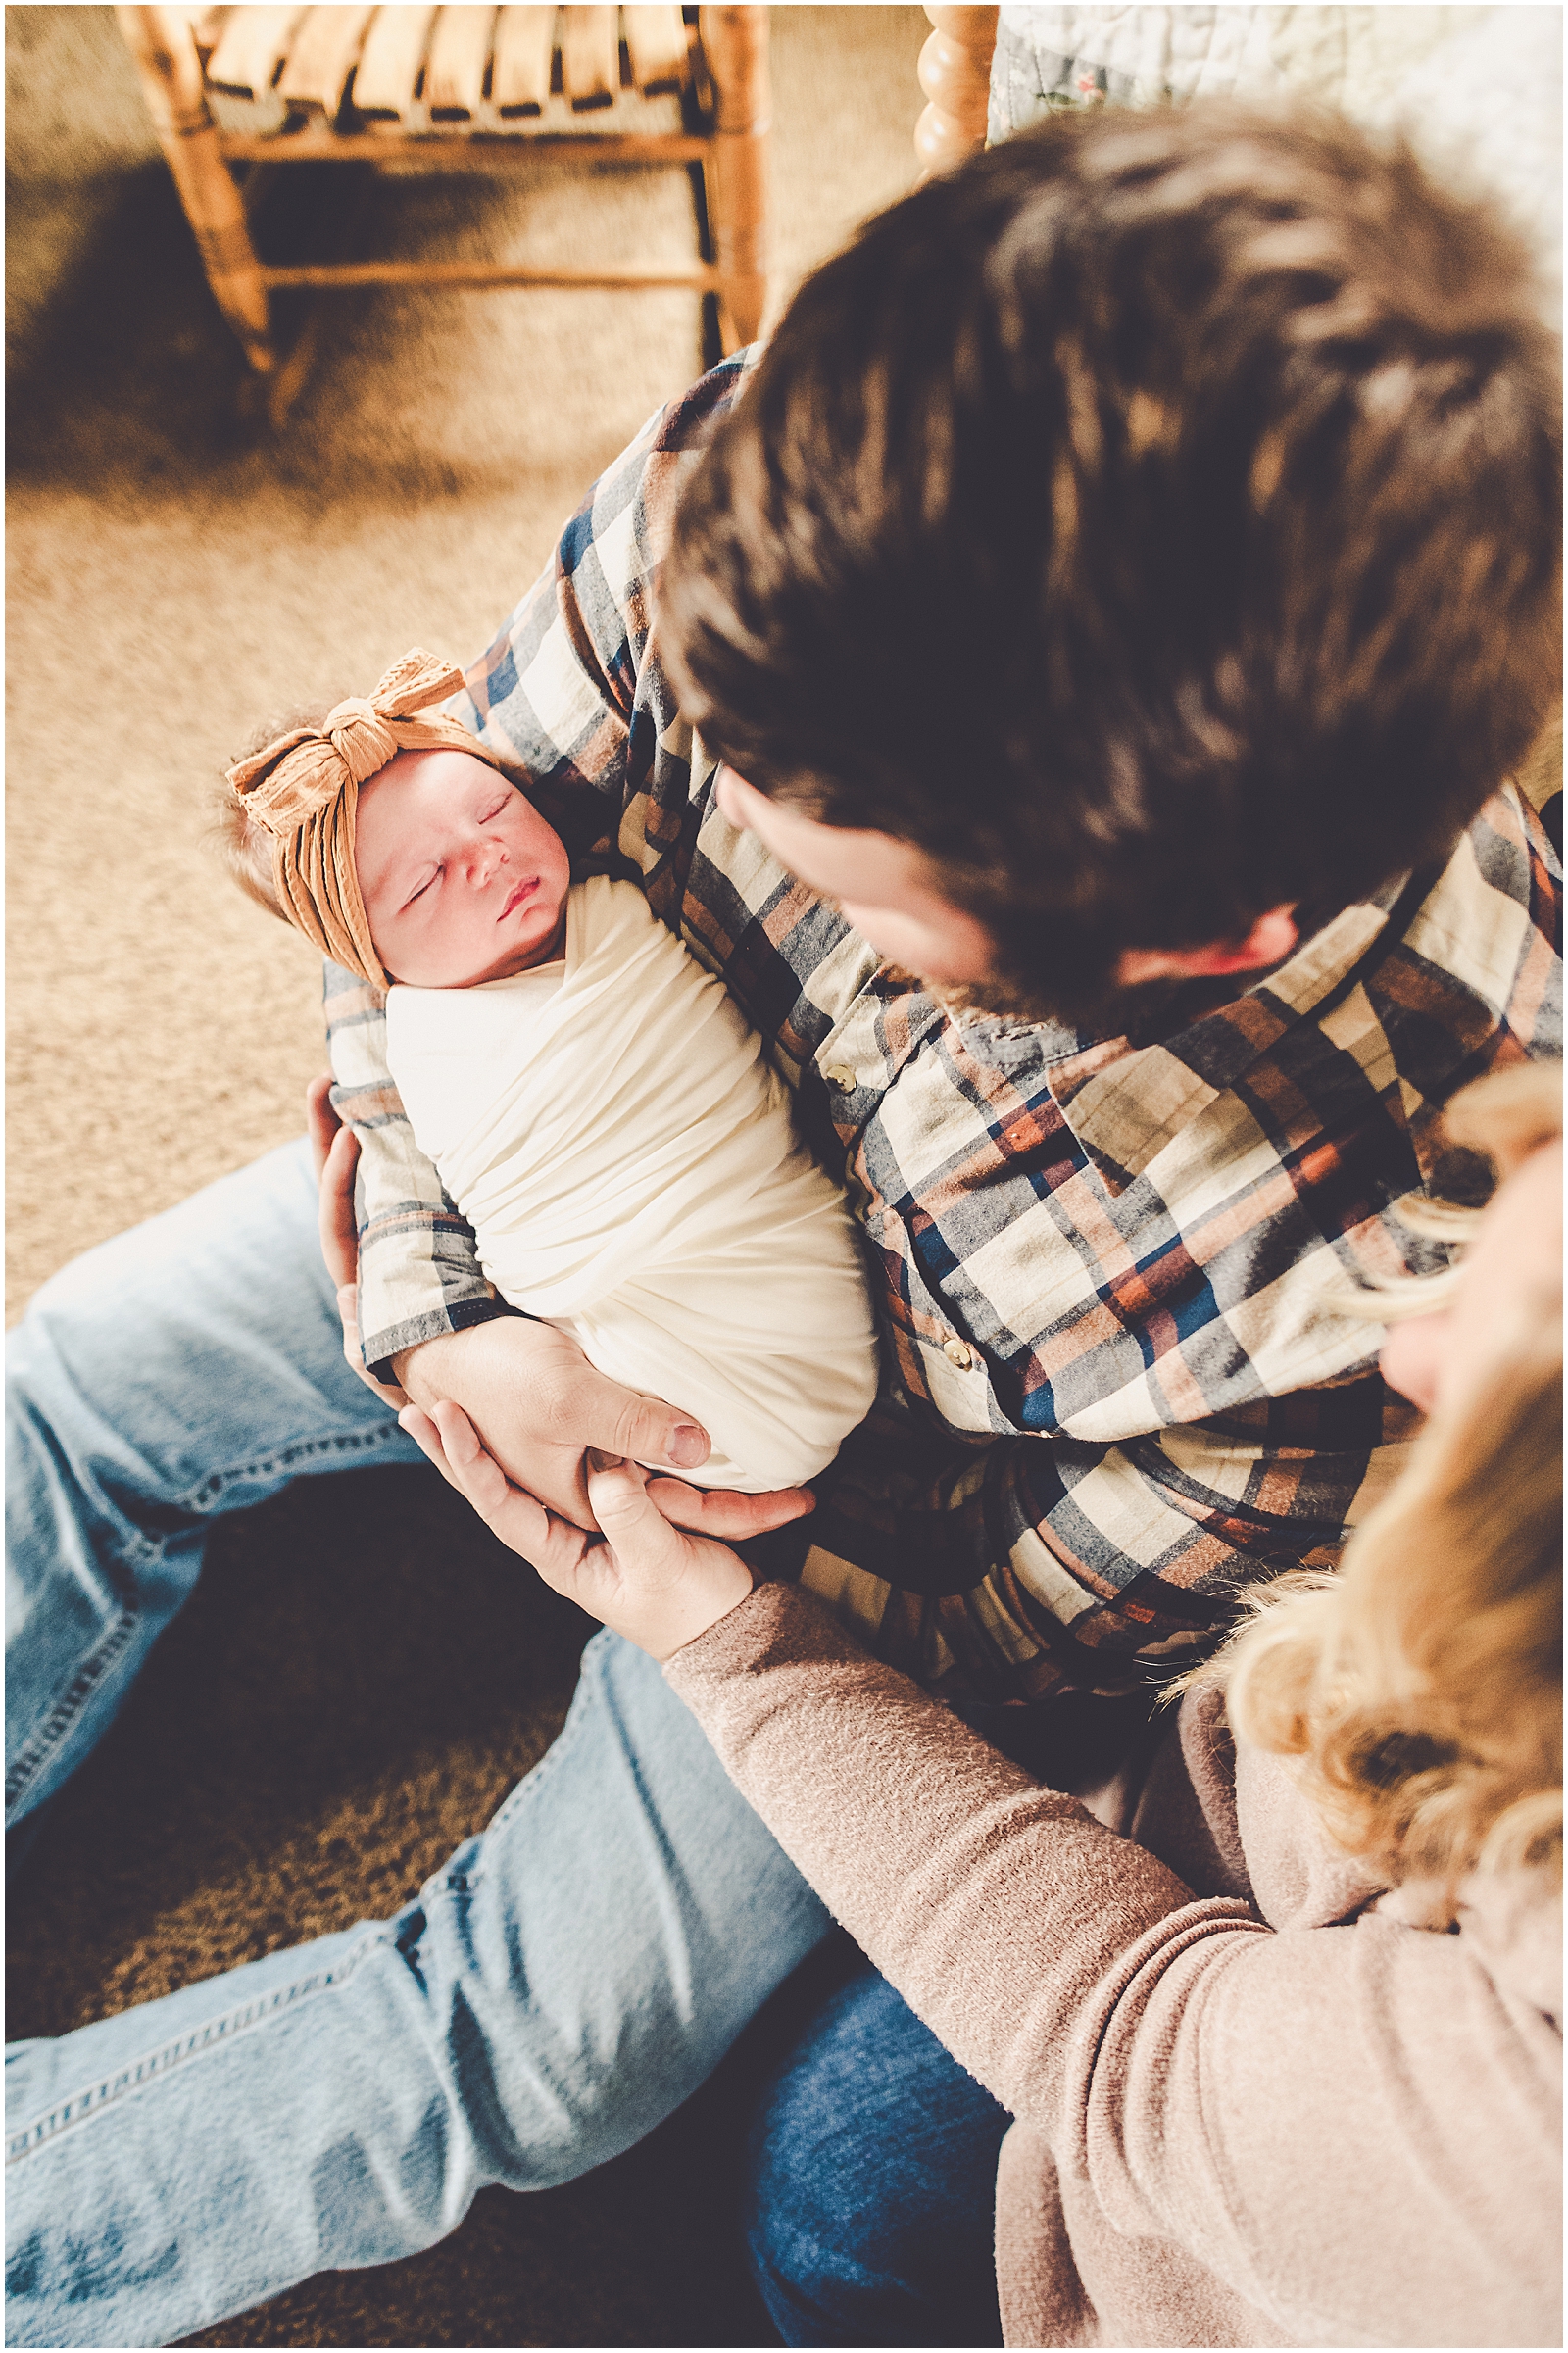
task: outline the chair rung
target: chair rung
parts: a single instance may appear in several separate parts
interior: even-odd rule
[[[434,137],[394,142],[383,131],[330,132],[317,122],[287,133],[223,133],[222,153],[230,163],[268,164],[370,162],[400,175],[503,172],[524,167],[540,155],[591,157],[593,161],[683,166],[712,157],[712,141],[699,133],[609,132],[592,137],[576,132],[543,131],[526,137],[478,135],[450,140]]]
[[[707,264],[678,267],[624,265],[556,269],[455,260],[441,261],[326,264],[263,267],[262,275],[268,287],[352,287],[417,284],[487,287],[581,287],[692,288],[713,292],[721,290],[720,272]]]

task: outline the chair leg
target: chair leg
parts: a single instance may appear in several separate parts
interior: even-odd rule
[[[222,155],[218,132],[206,101],[198,53],[185,13],[170,7],[120,5],[115,14],[136,63],[155,126],[195,240],[213,294],[255,373],[270,376],[279,361],[271,330],[268,291],[249,232],[244,204]]]
[[[725,348],[730,351],[757,338],[765,312],[771,257],[771,215],[768,146],[771,101],[768,56],[768,11],[764,5],[701,7],[700,35],[715,93],[716,128],[704,169],[725,325]]]

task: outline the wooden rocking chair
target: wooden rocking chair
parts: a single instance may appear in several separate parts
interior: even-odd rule
[[[717,299],[719,337],[726,351],[756,337],[764,308],[769,252],[767,8],[763,7],[254,6],[205,8],[124,5],[116,8],[215,298],[241,345],[271,422],[280,425],[306,378],[314,343],[314,316],[286,350],[278,340],[270,297],[275,289],[377,285],[689,287]],[[708,251],[688,267],[642,266],[624,261],[547,270],[484,260],[261,262],[252,236],[251,218],[273,167],[302,162],[379,166],[406,172],[502,172],[544,152],[669,169],[700,166]],[[675,93],[678,127],[658,130],[625,119],[657,92]]]

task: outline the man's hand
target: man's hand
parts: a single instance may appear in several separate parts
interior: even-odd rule
[[[752,1572],[727,1546],[673,1527],[654,1504],[644,1473],[633,1463],[594,1453],[587,1474],[587,1500],[604,1534],[601,1539],[544,1509],[534,1497],[513,1484],[482,1446],[464,1413],[444,1402],[427,1415],[412,1405],[399,1416],[402,1425],[503,1543],[536,1567],[546,1583],[662,1662],[742,1602],[753,1590]]]
[[[697,1470],[711,1451],[706,1431],[662,1401],[628,1391],[596,1370],[568,1336],[542,1322],[511,1315],[432,1339],[397,1356],[400,1387],[376,1382],[364,1370],[357,1326],[357,1236],[353,1199],[359,1141],[339,1124],[328,1101],[330,1079],[313,1081],[306,1104],[320,1189],[319,1228],[323,1254],[335,1285],[347,1359],[377,1394],[397,1408],[412,1401],[428,1415],[442,1402],[455,1402],[509,1481],[581,1528],[594,1526],[586,1482],[586,1448],[681,1470]],[[647,1491],[660,1511],[676,1525],[736,1542],[782,1526],[813,1508],[814,1498],[803,1488],[757,1495],[696,1490],[680,1479],[655,1475]]]

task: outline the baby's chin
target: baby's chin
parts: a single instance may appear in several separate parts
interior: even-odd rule
[[[565,927],[565,900],[561,901],[556,921],[534,939],[523,938],[502,952],[489,963],[476,968],[456,948],[450,959],[434,956],[415,973],[399,975],[388,966],[388,976],[395,984],[436,990],[477,987],[560,960],[564,953]]]

